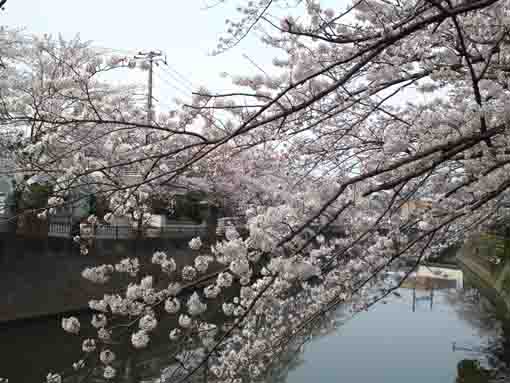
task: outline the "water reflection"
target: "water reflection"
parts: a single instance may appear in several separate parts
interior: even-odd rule
[[[477,383],[510,381],[510,323],[507,313],[499,309],[496,302],[492,302],[486,297],[482,295],[478,289],[472,287],[453,292],[448,295],[449,300],[461,319],[469,323],[486,342],[474,345],[454,344],[454,351],[459,351],[470,353],[472,357],[461,360],[457,366],[457,383],[470,382]]]
[[[398,291],[368,310],[349,320],[351,314],[343,308],[323,319],[311,333],[293,343],[286,353],[280,356],[267,381],[273,383],[318,381],[322,383],[343,381],[360,383],[387,382],[484,382],[510,376],[510,323],[504,320],[492,302],[466,278],[459,279],[459,273],[430,269],[415,273]],[[0,376],[9,377],[11,382],[40,382],[49,368],[55,371],[72,364],[79,356],[79,339],[61,332],[58,318],[36,322],[29,322],[0,330],[0,357],[2,361]],[[175,381],[179,372],[179,358],[198,359],[204,350],[192,341],[187,344],[188,352],[176,355],[176,348],[169,347],[167,339],[162,337],[142,353],[125,352],[116,366],[119,374],[116,382],[142,382]],[[207,376],[201,371],[194,380],[204,382]],[[90,377],[90,381],[102,381],[98,371]]]

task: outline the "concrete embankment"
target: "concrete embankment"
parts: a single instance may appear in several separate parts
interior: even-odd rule
[[[116,275],[108,285],[96,285],[84,279],[81,275],[82,270],[86,267],[109,263],[116,263],[126,257],[137,256],[148,272],[153,272],[150,260],[154,251],[163,249],[168,255],[173,256],[179,266],[193,262],[195,254],[187,247],[188,239],[147,239],[118,241],[106,240],[98,241],[93,252],[88,256],[80,255],[78,249],[70,239],[47,238],[43,239],[27,239],[10,235],[5,235],[0,238],[0,324],[16,320],[21,320],[76,311],[86,310],[90,299],[102,298],[103,294],[116,291],[130,281],[129,277]]]
[[[487,256],[487,243],[481,248],[479,239],[468,240],[460,249],[457,254],[457,259],[461,267],[477,277],[484,286],[492,290],[497,296],[497,300],[503,303],[506,307],[506,311],[510,313],[510,261],[506,260],[497,265],[490,262],[491,258]]]

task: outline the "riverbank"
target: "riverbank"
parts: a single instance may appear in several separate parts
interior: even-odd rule
[[[490,259],[487,255],[487,249],[490,244],[486,243],[482,243],[480,238],[475,238],[466,241],[464,245],[457,251],[457,260],[462,268],[467,270],[478,278],[487,288],[492,289],[499,299],[504,305],[507,313],[510,313],[510,291],[508,287],[510,284],[510,261],[505,259],[504,263],[497,264],[491,263]]]

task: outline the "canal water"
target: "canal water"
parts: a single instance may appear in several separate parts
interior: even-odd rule
[[[432,298],[429,292],[417,292],[413,309],[413,293],[411,289],[400,289],[400,297],[393,296],[384,303],[378,304],[368,311],[360,314],[331,333],[324,335],[307,345],[301,357],[301,363],[288,374],[287,382],[298,383],[312,382],[314,378],[323,383],[343,382],[370,383],[379,382],[454,383],[457,375],[457,365],[461,360],[481,357],[479,353],[465,350],[475,350],[487,343],[488,336],[496,334],[479,327],[476,322],[467,320],[463,316],[461,302],[453,291],[435,291]]]
[[[463,289],[402,288],[398,292],[370,309],[346,321],[345,313],[339,311],[338,316],[344,323],[337,327],[326,326],[318,331],[296,356],[293,360],[286,362],[273,381],[293,383],[307,383],[315,381],[322,383],[371,383],[380,382],[453,383],[468,370],[470,375],[477,374],[468,368],[475,366],[477,371],[502,363],[501,347],[497,346],[510,341],[501,336],[505,323],[497,308],[482,292],[465,281]],[[0,329],[0,377],[9,378],[9,382],[42,382],[48,370],[57,371],[67,367],[79,358],[79,338],[64,333],[60,328],[60,317],[5,326]],[[164,369],[164,359],[154,357],[155,362],[151,364],[154,378]],[[137,381],[156,381],[145,373]],[[469,380],[469,382],[482,382],[486,380]]]

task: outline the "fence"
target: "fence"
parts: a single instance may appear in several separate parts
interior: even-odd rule
[[[67,238],[71,237],[71,225],[68,223],[59,223],[51,222],[53,223],[49,223],[48,232],[48,236],[53,237],[58,237]]]
[[[224,235],[225,233],[226,227],[230,226],[234,226],[236,229],[241,230],[245,229],[246,225],[246,221],[241,217],[224,217],[218,219],[217,224],[216,234],[220,236]]]
[[[205,223],[199,224],[190,224],[184,223],[182,224],[173,224],[160,227],[151,227],[143,229],[141,232],[131,226],[125,225],[103,226],[97,226],[94,231],[89,225],[82,227],[81,232],[84,237],[89,233],[98,239],[132,239],[141,237],[146,238],[173,238],[203,236],[207,233],[207,226]],[[53,237],[63,237],[70,238],[72,234],[71,232],[72,228],[69,223],[50,223],[48,232],[48,236]]]

